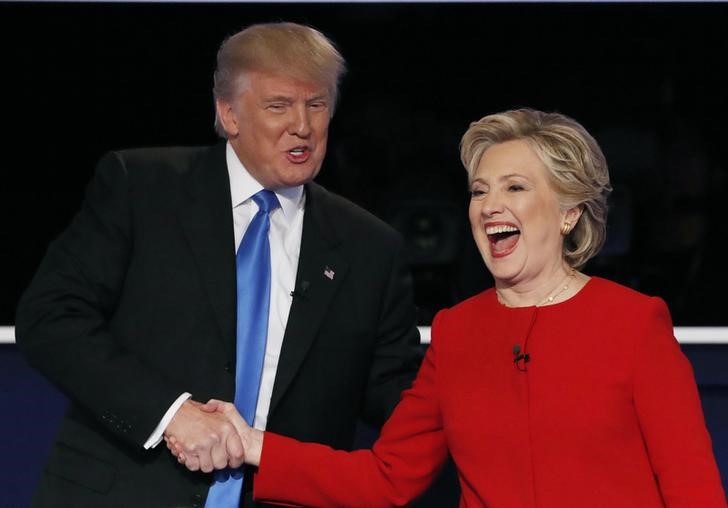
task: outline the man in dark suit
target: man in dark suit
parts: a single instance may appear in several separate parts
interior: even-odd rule
[[[17,343],[28,359],[69,397],[71,405],[53,447],[34,504],[57,507],[195,507],[205,505],[214,469],[239,466],[243,457],[239,437],[223,415],[202,411],[198,404],[212,398],[233,401],[236,390],[236,303],[246,291],[236,283],[236,251],[259,206],[254,195],[271,190],[278,205],[269,213],[270,283],[267,336],[253,425],[343,449],[351,448],[358,417],[378,426],[386,418],[417,371],[420,355],[409,276],[402,241],[392,229],[361,209],[312,182],[321,167],[344,61],[330,42],[316,30],[287,22],[252,26],[226,40],[220,48],[215,76],[216,128],[228,141],[214,147],[139,149],[109,153],[100,160],[81,209],[66,231],[53,243],[19,305],[16,323]],[[184,448],[187,464],[179,464],[159,441],[171,437]],[[250,506],[251,475],[245,475],[240,505]]]

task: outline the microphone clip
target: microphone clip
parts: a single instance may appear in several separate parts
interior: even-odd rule
[[[513,362],[520,371],[524,372],[527,370],[525,364],[530,361],[530,354],[521,352],[521,347],[518,343],[513,346],[513,352],[514,358]],[[522,367],[519,362],[523,361]]]
[[[310,284],[308,281],[302,281],[298,288],[296,288],[292,291],[290,292],[290,296],[293,298],[299,297],[300,298],[304,297],[309,288]]]
[[[514,357],[514,363],[517,363],[522,360],[526,363],[530,361],[530,355],[528,354],[520,354]]]

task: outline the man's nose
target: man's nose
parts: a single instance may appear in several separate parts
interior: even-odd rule
[[[289,127],[289,133],[296,136],[304,138],[309,136],[311,132],[311,125],[310,114],[307,107],[303,105],[292,108],[291,113],[291,121]]]

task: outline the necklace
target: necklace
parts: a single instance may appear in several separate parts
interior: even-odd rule
[[[572,279],[576,276],[576,270],[572,268],[566,276],[560,283],[556,290],[549,296],[536,305],[538,307],[542,306],[546,304],[551,304],[554,300],[568,289]],[[501,293],[500,291],[496,289],[496,293],[499,300],[502,304],[508,307],[514,307],[508,301]]]
[[[572,278],[575,276],[576,271],[572,268],[570,272],[564,280],[564,284],[554,293],[539,303],[537,306],[541,306],[548,303],[549,304],[553,302],[555,298],[556,298],[568,289]]]

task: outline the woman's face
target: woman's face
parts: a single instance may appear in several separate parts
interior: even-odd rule
[[[471,182],[471,196],[469,215],[473,235],[480,252],[498,287],[511,286],[521,283],[538,283],[541,278],[545,280],[563,265],[561,227],[568,214],[560,209],[557,195],[548,182],[546,168],[527,142],[522,140],[514,140],[491,146],[483,155]]]

